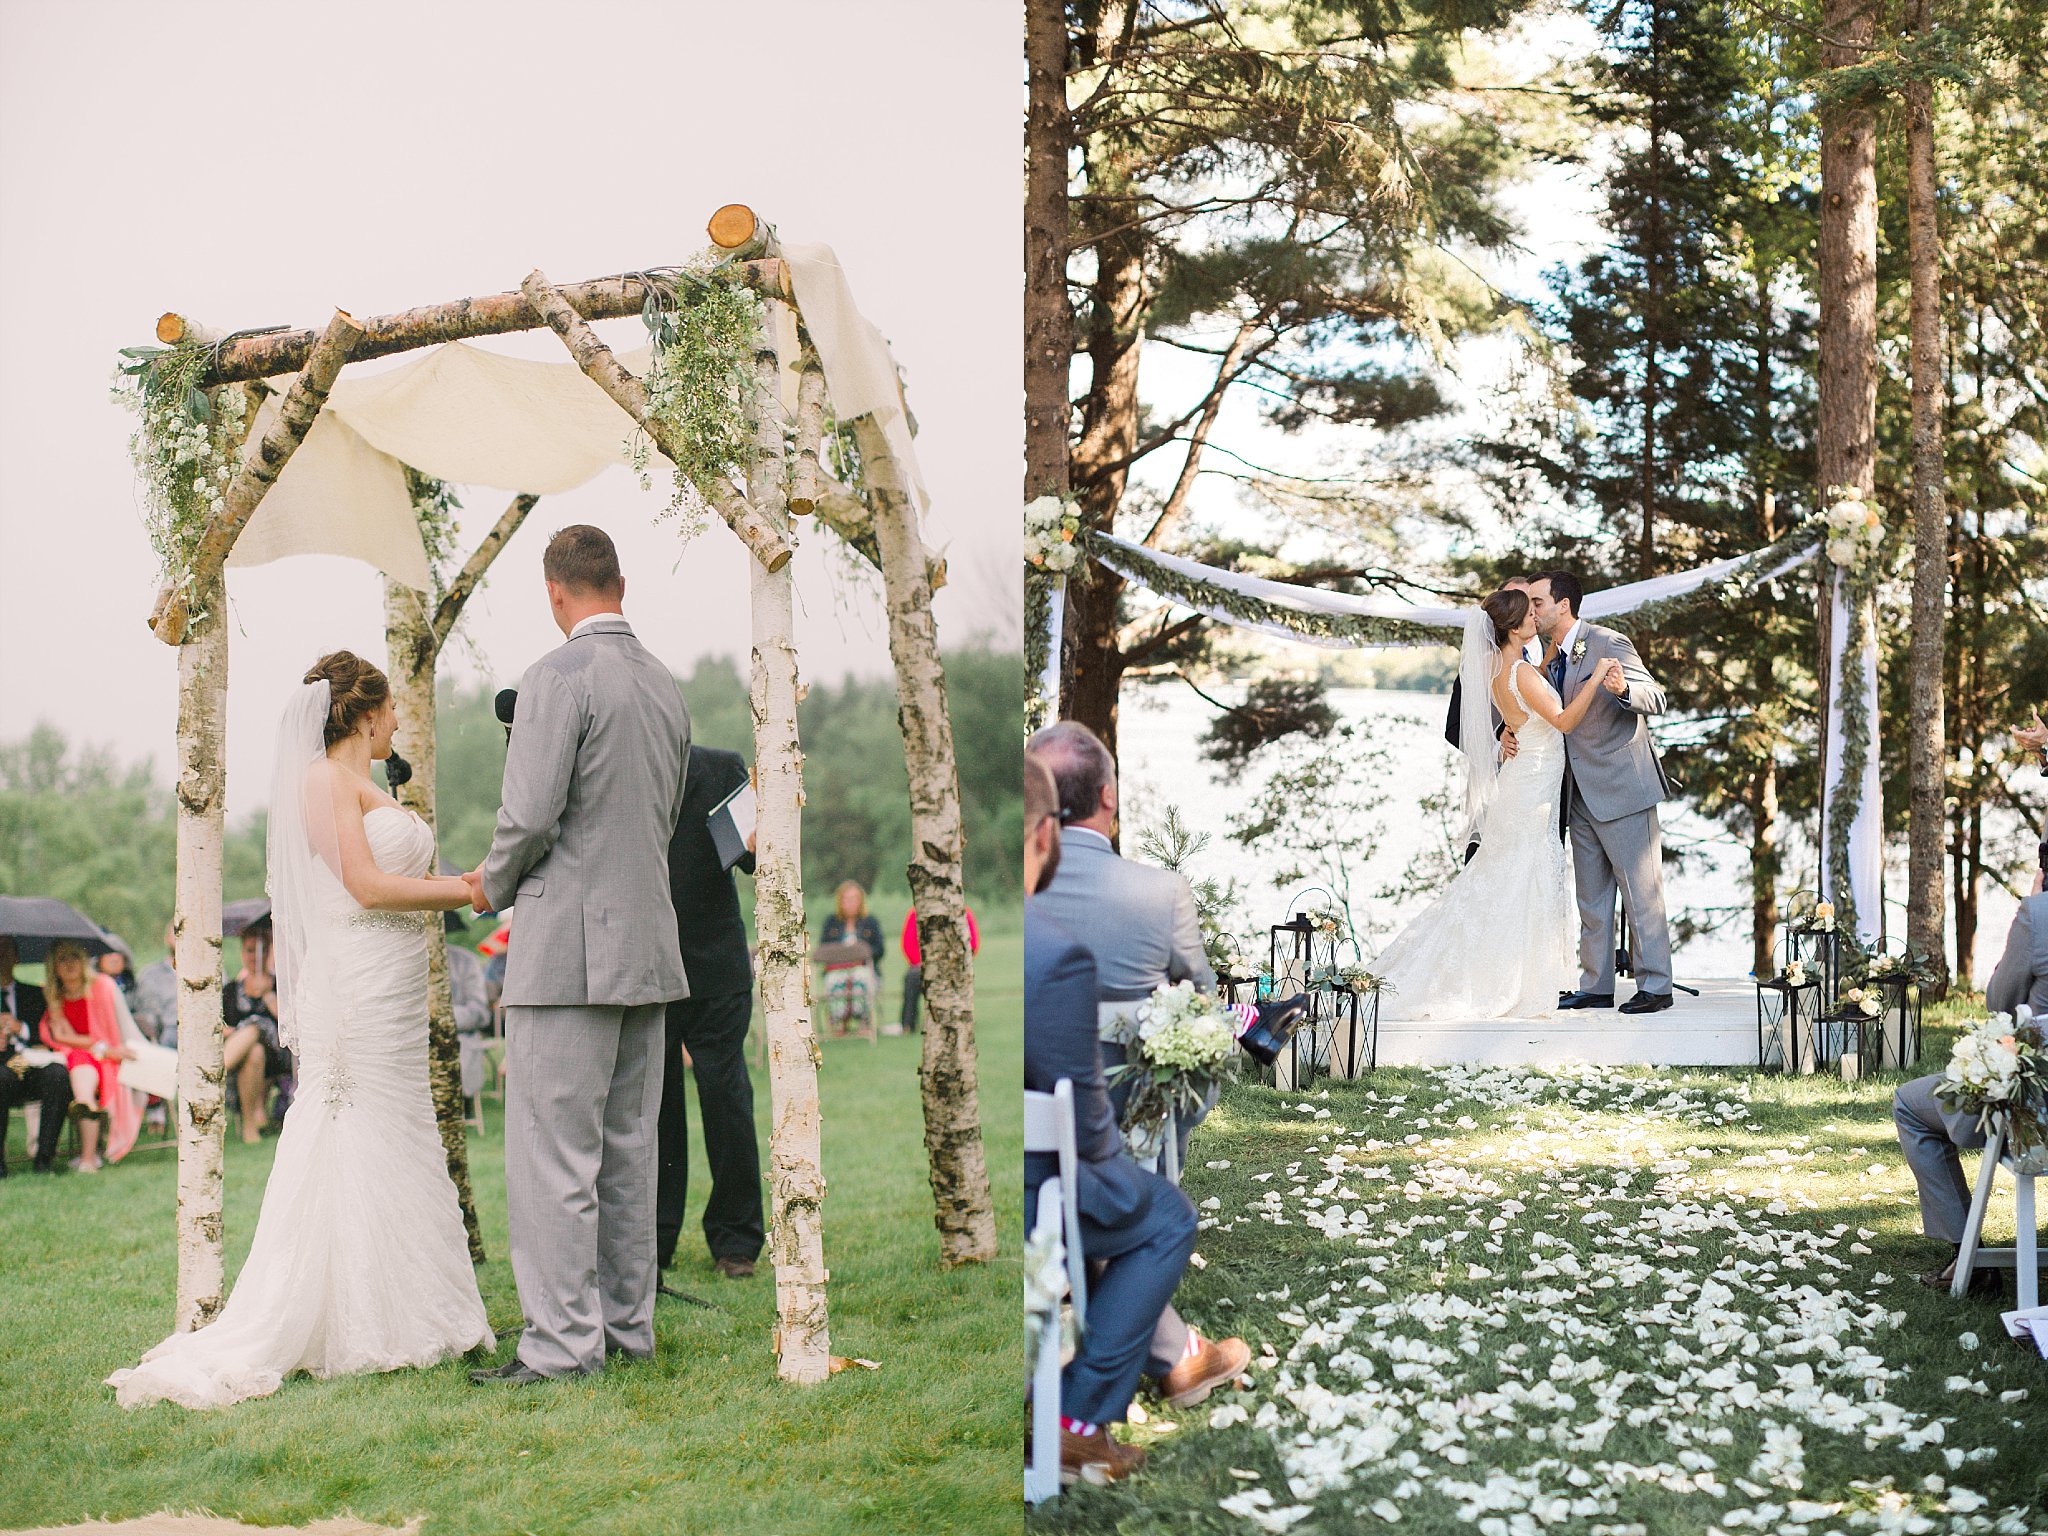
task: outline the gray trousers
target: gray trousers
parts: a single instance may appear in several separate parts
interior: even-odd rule
[[[600,1371],[610,1350],[648,1358],[654,1347],[657,1128],[663,1075],[663,1004],[639,1006],[511,1006],[506,1009],[508,1093],[505,1139],[511,1258],[526,1325],[516,1354],[530,1369],[547,1376]]]
[[[1615,987],[1616,891],[1625,903],[1633,931],[1632,952],[1637,992],[1667,995],[1672,992],[1671,948],[1661,878],[1661,831],[1655,807],[1609,821],[1595,820],[1574,785],[1571,796],[1568,824],[1580,921],[1580,991],[1612,995]]]
[[[1895,1090],[1893,1112],[1901,1149],[1918,1187],[1923,1231],[1930,1238],[1955,1244],[1963,1243],[1972,1194],[1961,1168],[1958,1148],[1982,1148],[1986,1140],[1970,1113],[1945,1108],[1932,1091],[1942,1079],[1938,1074],[1914,1079]]]

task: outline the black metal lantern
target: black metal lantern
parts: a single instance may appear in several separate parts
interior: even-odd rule
[[[1833,1010],[1838,997],[1841,955],[1840,935],[1830,916],[1818,921],[1810,914],[1789,924],[1786,930],[1785,959],[1787,964],[1800,963],[1819,988],[1819,1008],[1823,1011]]]
[[[1894,968],[1879,970],[1893,958],[1886,956],[1875,963],[1866,985],[1878,992],[1882,1009],[1868,1030],[1873,1059],[1865,1065],[1873,1070],[1909,1070],[1918,1062],[1921,1046],[1922,998],[1918,975],[1902,960]]]
[[[1300,909],[1285,922],[1270,926],[1268,970],[1258,980],[1258,1002],[1306,994],[1307,1014],[1274,1064],[1260,1074],[1276,1088],[1289,1091],[1305,1088],[1315,1075],[1332,1071],[1332,1048],[1339,1024],[1340,1006],[1335,985],[1341,919],[1331,915],[1320,918]],[[1356,1009],[1353,998],[1342,1059],[1347,1064],[1357,1059]]]
[[[1346,1079],[1353,1079],[1376,1070],[1380,993],[1378,987],[1364,991],[1341,985],[1331,996],[1335,1007],[1329,1053],[1329,1067],[1332,1075]]]
[[[1776,978],[1756,980],[1758,1035],[1758,1068],[1763,1071],[1810,1074],[1817,1069],[1819,1051],[1816,1031],[1822,1011],[1822,983],[1810,975],[1795,984],[1782,973]]]

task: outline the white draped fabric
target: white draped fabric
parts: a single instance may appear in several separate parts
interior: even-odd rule
[[[1851,687],[1861,690],[1864,719],[1870,724],[1856,815],[1850,825],[1847,873],[1861,939],[1873,943],[1881,934],[1882,843],[1881,830],[1881,774],[1876,738],[1878,673],[1875,625],[1867,625],[1860,656],[1848,657],[1850,601],[1840,569],[1832,572],[1830,653],[1833,683],[1825,765],[1821,839],[1822,889],[1830,892],[1839,889],[1838,872],[1831,868],[1830,811],[1842,780],[1845,742],[1844,702]]]
[[[431,577],[405,482],[404,466],[452,483],[550,495],[580,487],[610,465],[630,463],[633,427],[614,402],[572,362],[549,363],[506,356],[458,341],[423,351],[401,365],[368,374],[344,368],[313,427],[240,537],[228,563],[239,568],[298,554],[339,554],[363,560],[404,584],[425,590]],[[843,269],[829,245],[809,244],[784,248],[798,307],[818,352],[834,414],[843,420],[874,413],[924,514],[930,510],[893,358],[884,337],[860,312]],[[774,341],[783,364],[783,405],[794,410],[798,340],[794,318],[786,313]],[[290,378],[281,376],[250,434],[251,450],[271,421]],[[618,355],[628,371],[643,377],[652,358],[645,347]],[[671,471],[666,458],[652,453],[650,470],[660,480]]]
[[[1089,534],[1089,553],[1101,564],[1141,586],[1146,585],[1145,562],[1154,563],[1202,585],[1248,597],[1272,608],[1299,614],[1384,619],[1444,633],[1376,643],[1456,644],[1471,605],[1420,604],[1394,594],[1353,595],[1279,582],[1215,568],[1146,548],[1110,534]],[[1586,595],[1583,617],[1595,620],[1614,619],[1653,603],[1687,595],[1740,574],[1751,582],[1772,579],[1811,558],[1818,548],[1818,539],[1770,558],[1770,547],[1688,570],[1612,587]],[[1221,603],[1206,604],[1175,595],[1169,600],[1223,622],[1311,645],[1344,649],[1356,648],[1359,642],[1351,637],[1304,633],[1279,620],[1264,623],[1233,616]]]

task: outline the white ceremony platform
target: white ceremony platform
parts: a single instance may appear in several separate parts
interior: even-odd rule
[[[1379,1027],[1377,1059],[1382,1066],[1472,1064],[1549,1066],[1571,1061],[1618,1065],[1756,1066],[1758,1039],[1755,983],[1744,979],[1680,980],[1699,989],[1699,998],[1677,991],[1671,1010],[1633,1017],[1611,1009],[1560,1012],[1546,1019],[1403,1022],[1383,1020]],[[1617,991],[1617,1004],[1632,995],[1632,985],[1624,980]]]

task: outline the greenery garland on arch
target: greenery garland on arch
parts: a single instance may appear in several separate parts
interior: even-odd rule
[[[1064,601],[1065,583],[1086,579],[1082,523],[1072,500],[1042,495],[1024,508],[1024,596],[1026,704],[1026,737],[1045,724],[1057,701],[1044,695],[1042,683],[1051,658],[1054,603]]]
[[[1835,486],[1828,489],[1829,505],[1814,520],[1827,532],[1826,556],[1841,577],[1833,599],[1846,605],[1845,643],[1834,663],[1833,687],[1839,703],[1842,738],[1841,770],[1826,808],[1826,868],[1838,931],[1851,941],[1840,946],[1844,978],[1860,980],[1867,969],[1850,870],[1850,839],[1862,806],[1863,779],[1869,763],[1873,725],[1861,674],[1880,566],[1884,527],[1881,517],[1854,486]]]
[[[710,525],[710,510],[699,489],[743,472],[752,452],[752,434],[747,415],[761,318],[760,303],[742,286],[714,269],[645,275],[649,294],[641,312],[654,355],[645,382],[648,415],[663,422],[685,453],[673,470],[673,493],[662,517],[678,519],[680,536],[687,542]],[[652,489],[647,470],[654,449],[646,431],[635,429],[626,447],[644,489]]]

